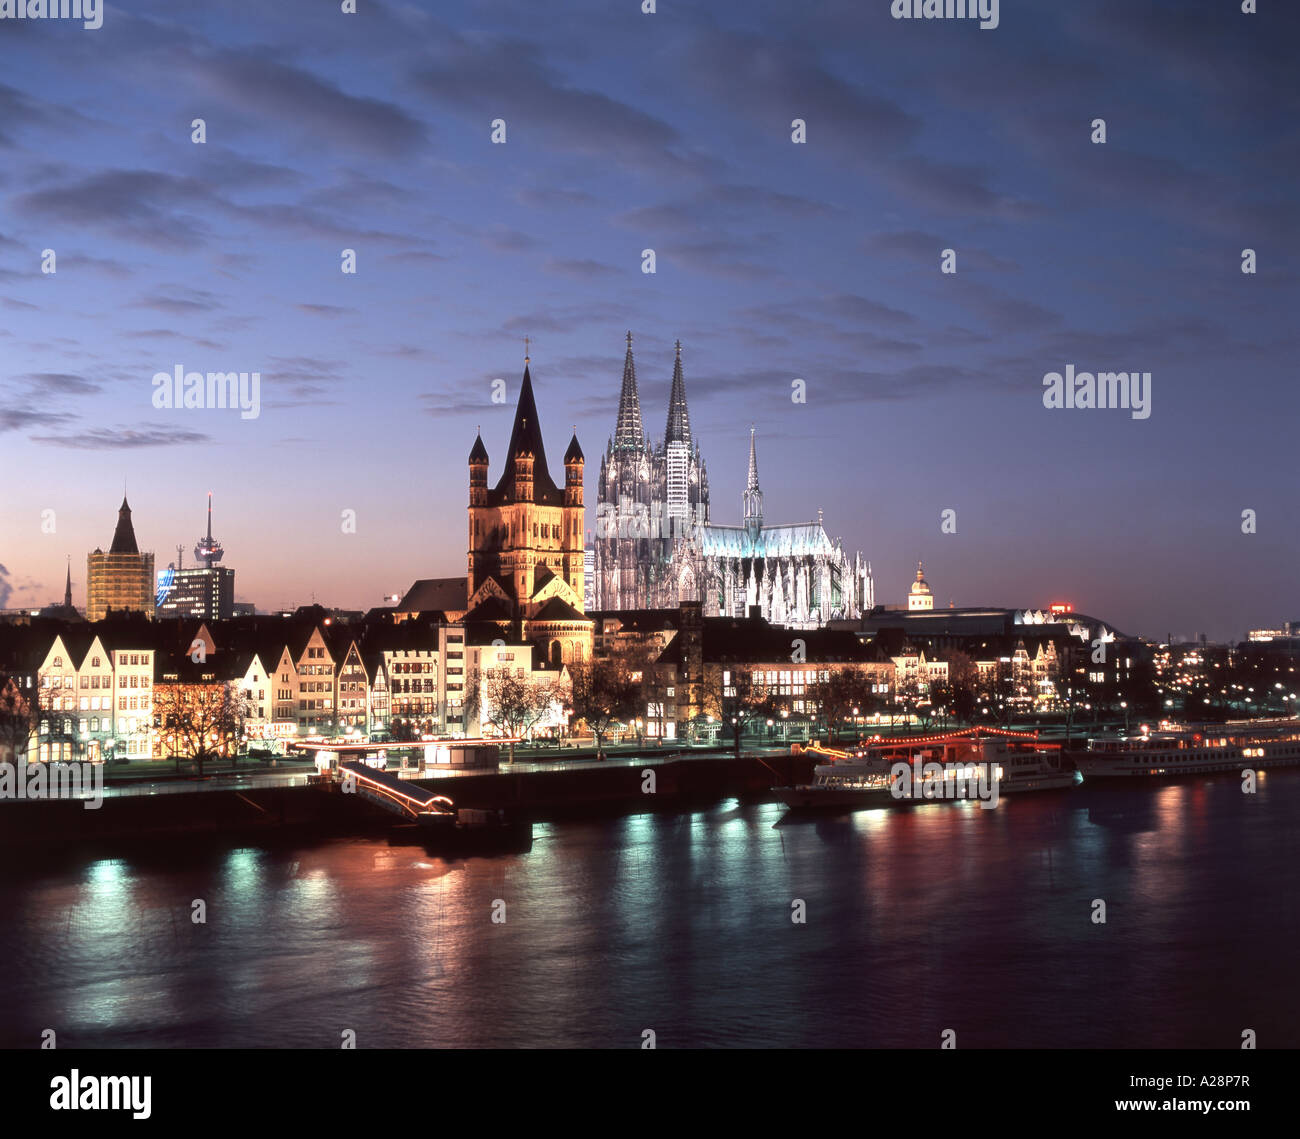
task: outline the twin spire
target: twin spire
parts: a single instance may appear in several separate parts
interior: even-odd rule
[[[622,385],[614,441],[614,450],[644,450],[645,441],[632,349],[632,334],[629,329],[628,334]]]
[[[646,443],[638,393],[632,349],[632,333],[628,330],[623,378],[613,448],[617,451],[627,450],[644,451]],[[681,363],[681,341],[675,343],[675,361],[664,440],[665,447],[674,442],[685,443],[689,451],[692,442],[688,409]]]

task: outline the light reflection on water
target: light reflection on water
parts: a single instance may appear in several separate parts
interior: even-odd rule
[[[1009,797],[992,812],[967,804],[929,804],[794,821],[778,805],[725,803],[706,811],[539,825],[528,854],[447,862],[420,849],[360,840],[289,849],[180,853],[69,865],[27,864],[0,877],[0,949],[8,966],[0,983],[0,1044],[34,1047],[43,1028],[55,1028],[60,1046],[336,1046],[350,1028],[361,1047],[639,1046],[644,1029],[654,1029],[659,1046],[936,1046],[944,1028],[955,1029],[959,1046],[1237,1047],[1242,1029],[1255,1028],[1262,1047],[1300,1046],[1300,990],[1292,968],[1300,927],[1296,890],[1300,773],[1275,773],[1250,797],[1231,779],[1138,788],[1085,787],[1071,794]],[[206,904],[206,923],[190,920],[196,898]],[[806,906],[806,924],[790,920],[796,899]],[[1106,903],[1106,924],[1092,921],[1096,899]]]

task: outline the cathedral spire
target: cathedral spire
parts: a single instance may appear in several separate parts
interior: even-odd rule
[[[645,441],[632,351],[632,332],[627,332],[627,346],[614,443],[614,447],[619,450],[643,450]]]
[[[762,494],[759,484],[756,454],[755,427],[751,425],[751,438],[747,486],[743,497],[745,526],[753,536],[762,528],[763,515]]]
[[[71,584],[70,575],[70,557],[69,560],[65,587],[64,606],[65,609],[72,609],[72,604]]]
[[[665,448],[673,442],[684,442],[689,450],[691,443],[691,433],[688,410],[681,364],[681,343],[679,339],[676,343],[676,356],[672,381],[669,408],[664,443]]]

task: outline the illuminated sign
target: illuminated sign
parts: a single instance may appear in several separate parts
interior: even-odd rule
[[[1050,612],[1053,614],[1063,614],[1072,612],[1073,608],[1071,604],[1067,603],[1054,603],[1050,605]]]
[[[169,565],[165,570],[159,571],[156,598],[156,607],[160,607],[166,600],[172,591],[175,577],[175,566]]]

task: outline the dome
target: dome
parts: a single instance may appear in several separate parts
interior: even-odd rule
[[[931,588],[925,580],[923,574],[923,563],[919,562],[915,581],[912,586],[910,592],[912,596],[921,595],[931,595]]]

